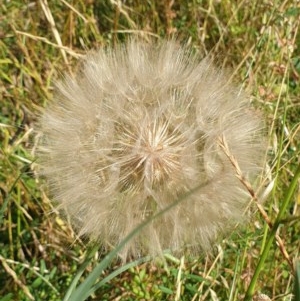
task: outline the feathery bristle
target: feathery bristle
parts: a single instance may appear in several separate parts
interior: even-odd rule
[[[176,42],[147,43],[131,40],[125,45],[112,50],[102,49],[87,55],[76,77],[66,76],[65,80],[58,83],[54,100],[46,109],[40,121],[40,127],[44,137],[39,148],[41,172],[49,182],[52,195],[58,206],[67,212],[79,233],[98,240],[106,247],[115,246],[140,223],[191,191],[196,190],[166,213],[152,222],[127,244],[122,253],[123,258],[136,257],[145,254],[159,255],[164,248],[178,251],[187,246],[193,251],[208,249],[215,240],[219,232],[225,231],[237,222],[243,220],[243,212],[249,201],[248,193],[237,178],[228,158],[219,145],[219,138],[223,137],[245,176],[250,180],[255,179],[260,171],[265,148],[262,142],[261,120],[250,108],[249,97],[237,85],[227,82],[227,73],[214,67],[210,59],[202,60],[185,46],[178,46]]]

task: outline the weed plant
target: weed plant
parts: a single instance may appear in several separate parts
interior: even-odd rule
[[[300,136],[300,71],[299,0],[245,1],[168,0],[164,1],[152,0],[107,1],[89,0],[3,0],[0,4],[0,301],[46,300],[53,301],[63,300],[75,301],[75,286],[90,279],[91,283],[85,287],[87,300],[180,300],[184,301],[205,300],[222,301],[245,300],[292,300],[292,293],[299,294],[299,266],[296,262],[299,257],[300,209],[299,162]],[[114,256],[108,257],[100,250],[91,247],[79,238],[68,223],[54,210],[47,196],[47,190],[35,175],[35,151],[39,136],[35,128],[35,122],[41,111],[51,97],[54,80],[60,78],[63,72],[75,70],[77,60],[89,49],[121,43],[135,34],[147,40],[151,37],[157,39],[175,36],[191,45],[195,50],[215,56],[220,65],[231,69],[231,77],[251,92],[253,105],[265,116],[268,139],[268,151],[266,155],[266,172],[262,175],[261,188],[258,192],[249,191],[253,198],[252,218],[248,224],[238,226],[236,230],[217,245],[210,254],[201,254],[197,257],[176,258],[166,254],[165,261],[150,261],[146,258],[122,267]],[[293,300],[300,300],[299,295]]]

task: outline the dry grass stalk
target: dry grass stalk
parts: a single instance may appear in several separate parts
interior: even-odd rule
[[[232,155],[226,142],[226,140],[224,136],[223,136],[219,138],[219,144],[222,149],[230,161],[233,166],[235,170],[236,174],[237,177],[246,188],[254,201],[257,207],[263,218],[268,225],[271,230],[273,226],[273,225],[271,221],[258,198],[255,192],[255,191],[250,183],[245,177],[242,172],[237,161],[233,155]],[[278,244],[280,250],[282,254],[287,261],[291,268],[294,269],[293,264],[288,253],[285,248],[284,243],[278,234],[277,233],[275,237]]]

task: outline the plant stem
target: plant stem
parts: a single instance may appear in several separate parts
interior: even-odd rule
[[[284,198],[283,203],[280,209],[275,222],[272,228],[266,243],[263,251],[261,255],[255,271],[243,301],[251,301],[254,295],[256,283],[265,261],[268,255],[276,234],[280,224],[283,216],[288,206],[298,182],[298,179],[300,175],[300,165],[298,165],[298,167],[290,184],[288,188]]]

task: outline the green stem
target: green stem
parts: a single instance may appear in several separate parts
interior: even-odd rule
[[[125,245],[125,244],[155,219],[162,215],[186,199],[187,197],[195,192],[202,187],[206,185],[206,184],[201,185],[187,193],[160,211],[143,222],[137,227],[130,232],[120,244],[115,247],[112,251],[108,253],[100,263],[94,268],[83,282],[76,288],[70,290],[63,300],[66,301],[82,301],[87,299],[91,293],[95,291],[94,288],[98,288],[98,284],[93,288],[93,287],[98,278],[106,267],[109,265],[112,260],[119,252]]]
[[[280,209],[275,222],[271,230],[265,246],[263,251],[261,255],[257,266],[243,301],[251,301],[253,297],[255,292],[255,288],[258,278],[266,259],[267,258],[274,239],[279,226],[280,226],[282,218],[287,208],[292,197],[296,187],[297,187],[298,179],[300,175],[300,165],[298,165],[298,167],[290,184],[287,191],[281,208]]]

